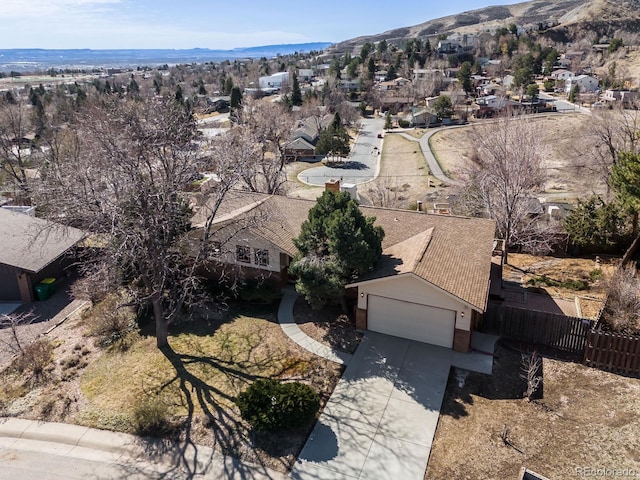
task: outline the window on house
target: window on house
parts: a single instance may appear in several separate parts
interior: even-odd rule
[[[222,246],[221,242],[213,241],[211,247],[212,256],[217,257],[221,256]]]
[[[250,263],[250,247],[236,245],[236,258],[238,262],[245,263]]]
[[[255,264],[261,266],[268,266],[269,264],[269,251],[265,249],[256,249],[255,252]]]

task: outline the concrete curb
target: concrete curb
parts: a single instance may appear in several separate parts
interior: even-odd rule
[[[183,442],[173,442],[168,440],[138,437],[134,435],[97,429],[75,425],[51,422],[45,422],[9,417],[0,417],[0,450],[7,449],[26,450],[47,453],[73,458],[121,464],[139,464],[163,474],[168,474],[176,468],[186,468],[191,472],[202,474],[211,479],[263,479],[282,480],[288,477],[284,474],[270,470],[265,467],[244,462],[215,452],[212,448]]]

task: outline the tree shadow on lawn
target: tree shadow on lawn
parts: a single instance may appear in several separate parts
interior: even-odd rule
[[[363,336],[362,333],[357,331],[355,325],[355,321],[344,314],[340,306],[326,306],[320,310],[313,310],[304,297],[300,296],[296,301],[294,308],[294,319],[304,332],[316,340],[326,344],[333,348],[350,354],[354,353]]]
[[[213,441],[211,447],[226,455],[238,456],[239,452],[248,449],[256,450],[262,447],[228,405],[224,405],[221,401],[235,402],[235,397],[214,385],[205,381],[191,371],[193,366],[211,368],[223,373],[232,384],[249,384],[257,379],[266,377],[251,374],[238,367],[236,362],[223,360],[208,356],[178,353],[168,346],[160,350],[175,369],[175,375],[159,387],[159,392],[169,388],[178,387],[182,405],[188,412],[182,424],[182,441],[168,453],[165,449],[166,442],[155,442],[148,444],[149,452],[158,455],[172,454],[176,460],[175,465],[188,473],[190,478],[206,470],[211,458],[198,458],[198,446],[193,437],[198,409],[204,414],[204,424],[213,433]],[[224,473],[230,478],[252,478],[255,474],[255,469],[248,469],[243,463],[230,459],[224,462]],[[259,462],[259,455],[251,455],[251,462],[255,463]],[[283,461],[280,470],[289,468],[288,464]],[[197,460],[194,463],[194,453]]]
[[[527,382],[523,376],[523,369],[522,353],[503,341],[499,341],[496,345],[492,376],[456,368],[451,368],[442,407],[441,413],[456,418],[468,416],[467,406],[474,404],[474,395],[490,400],[512,400],[523,399],[527,386]],[[539,399],[543,397],[543,381],[532,398]],[[537,375],[543,378],[543,371],[541,362]],[[532,353],[531,349],[523,353]]]
[[[231,301],[225,305],[211,304],[196,307],[182,315],[178,320],[169,326],[170,335],[175,336],[184,333],[200,336],[212,336],[225,324],[230,323],[242,316],[264,320],[273,323],[277,323],[277,311],[279,302],[268,304],[243,302],[239,301]],[[150,311],[139,318],[140,335],[155,337],[155,324]]]
[[[171,327],[171,336],[175,338],[183,334],[201,337],[220,336],[216,356],[207,351],[206,345],[196,341],[175,343],[176,351],[171,345],[160,349],[175,371],[169,379],[158,380],[148,393],[149,398],[159,397],[162,392],[171,392],[176,404],[187,412],[185,417],[176,428],[181,439],[177,445],[167,440],[150,440],[145,443],[146,452],[156,458],[171,456],[173,466],[188,473],[187,478],[202,474],[211,462],[211,458],[202,458],[203,453],[199,453],[196,441],[201,439],[201,427],[206,428],[213,436],[211,447],[226,455],[247,457],[250,462],[279,470],[288,470],[305,440],[308,432],[287,432],[286,442],[281,432],[276,434],[251,432],[241,420],[237,411],[228,405],[235,403],[235,391],[242,391],[258,378],[279,378],[299,368],[296,359],[283,358],[279,353],[259,351],[269,339],[265,338],[266,331],[231,332],[220,331],[221,327],[243,317],[276,323],[277,305],[230,303],[226,311],[212,315],[202,315],[202,310]],[[231,478],[254,478],[255,469],[249,470],[240,462],[230,457],[225,463],[225,473]],[[142,324],[141,335],[155,336],[153,320]],[[207,378],[206,371],[214,371],[224,376],[223,383],[219,385]],[[266,465],[261,461],[260,449],[272,457],[273,461]],[[224,383],[230,385],[231,389],[220,388]],[[255,374],[250,372],[265,372],[265,375]],[[280,465],[274,467],[273,462]]]

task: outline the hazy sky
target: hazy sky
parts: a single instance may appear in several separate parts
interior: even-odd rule
[[[517,3],[516,0],[409,0],[398,2],[391,0],[259,0],[51,0],[0,0],[0,48],[86,48],[99,49],[122,48],[228,48],[288,43],[299,43],[320,41],[337,42],[358,36],[379,33],[394,28],[414,25],[439,17],[492,5]]]

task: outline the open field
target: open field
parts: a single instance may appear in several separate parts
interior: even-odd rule
[[[557,197],[571,199],[587,195],[592,192],[602,193],[606,190],[591,174],[581,173],[573,166],[580,163],[584,156],[584,150],[586,130],[591,118],[588,114],[557,114],[555,115],[541,115],[534,117],[527,117],[526,121],[532,122],[543,131],[541,141],[547,145],[548,153],[545,162],[548,178],[545,187],[545,193],[553,194]],[[491,135],[491,120],[462,128],[446,129],[435,134],[431,139],[431,145],[443,169],[455,178],[471,165],[471,160],[474,150],[472,140],[469,134],[470,129],[486,128],[486,134]]]
[[[640,472],[640,433],[636,421],[640,411],[640,380],[619,376],[573,363],[544,357],[542,367],[543,385],[540,399],[530,402],[522,398],[526,383],[520,376],[521,356],[519,352],[499,345],[492,377],[453,369],[449,380],[425,478],[431,480],[516,479],[522,465],[551,479],[580,478],[578,468],[629,470]],[[509,444],[503,442],[503,431]]]
[[[428,191],[428,168],[419,144],[395,134],[386,133],[384,139],[381,159],[380,174],[378,178],[359,187],[361,192],[375,204],[379,206],[383,196],[387,199],[384,206],[406,208],[411,204],[415,204],[417,200],[423,200]]]

